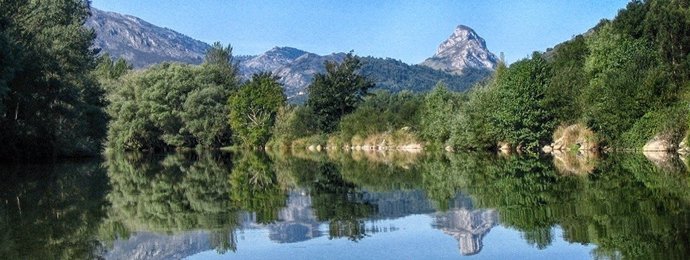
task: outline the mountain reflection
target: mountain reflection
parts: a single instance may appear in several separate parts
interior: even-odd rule
[[[321,232],[319,229],[320,223],[317,219],[312,209],[311,197],[303,190],[295,190],[289,192],[287,203],[285,208],[280,211],[278,217],[278,222],[268,225],[270,240],[282,243],[293,243],[307,240],[322,236]]]
[[[71,162],[52,165],[0,166],[3,173],[0,194],[0,254],[3,259],[63,259],[86,258],[127,259],[177,259],[212,250],[220,254],[238,254],[251,247],[245,242],[247,232],[261,235],[275,246],[331,239],[335,242],[364,241],[375,244],[406,234],[408,229],[419,230],[418,240],[434,234],[457,240],[457,249],[452,255],[481,255],[483,250],[497,247],[485,240],[491,229],[499,225],[521,235],[523,245],[510,245],[534,249],[534,255],[558,241],[593,246],[590,256],[597,258],[683,259],[690,255],[690,245],[686,242],[690,236],[690,178],[683,160],[673,158],[674,167],[649,161],[644,155],[616,154],[588,161],[586,170],[575,174],[562,170],[576,168],[554,164],[555,158],[515,156],[500,157],[483,154],[441,154],[408,158],[401,164],[386,160],[370,160],[363,156],[313,154],[296,156],[255,153],[180,153],[153,155],[114,153],[108,155],[106,161]],[[429,222],[407,223],[415,216],[422,216]],[[554,234],[555,229],[562,230],[562,237]]]
[[[483,246],[482,238],[495,226],[498,225],[498,211],[491,209],[472,209],[470,199],[459,194],[454,201],[455,207],[445,212],[438,212],[435,216],[433,227],[439,229],[458,240],[458,246],[462,255],[473,255],[479,253]]]

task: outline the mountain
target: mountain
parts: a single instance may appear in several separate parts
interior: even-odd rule
[[[346,54],[344,53],[336,53],[323,56],[290,47],[276,47],[262,54],[254,56],[246,56],[238,57],[240,73],[243,78],[249,79],[253,73],[268,71],[279,77],[281,82],[284,86],[286,96],[290,99],[298,98],[305,95],[307,86],[312,80],[314,74],[325,72],[324,62],[331,61],[341,62]]]
[[[203,42],[196,40],[167,28],[162,28],[151,24],[137,17],[99,10],[91,7],[91,17],[86,21],[85,26],[95,29],[97,36],[94,42],[95,47],[107,52],[114,57],[121,57],[128,61],[136,68],[141,68],[166,61],[171,61],[195,64],[200,64],[203,60],[205,51],[211,46]]]
[[[451,90],[462,91],[469,89],[473,84],[489,75],[495,66],[496,58],[486,48],[484,41],[469,27],[459,26],[451,37],[439,47],[437,54],[420,65],[410,65],[394,59],[386,58],[362,57],[363,66],[360,72],[373,80],[379,89],[385,89],[394,92],[405,90],[416,92],[424,92],[432,89],[439,81],[443,81]],[[136,17],[92,8],[92,16],[87,20],[86,26],[94,29],[97,35],[94,46],[114,57],[121,57],[133,64],[135,68],[144,68],[157,63],[166,62],[179,62],[191,64],[203,63],[204,53],[210,46],[206,43],[196,40],[167,28],[161,28]],[[336,53],[321,55],[289,47],[276,47],[259,55],[235,56],[242,79],[249,79],[253,73],[270,72],[279,77],[290,103],[300,103],[306,99],[307,86],[312,80],[315,73],[325,73],[325,61],[341,62],[346,54]],[[443,67],[445,63],[451,64]]]
[[[467,69],[483,69],[494,70],[498,62],[498,58],[486,48],[485,40],[478,35],[472,28],[462,25],[457,26],[452,35],[439,46],[434,56],[425,60],[421,65],[450,73],[461,75]]]

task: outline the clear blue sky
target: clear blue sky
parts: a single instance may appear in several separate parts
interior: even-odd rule
[[[613,18],[620,8],[624,8],[629,0],[485,0],[437,0],[406,0],[390,1],[386,0],[352,1],[325,0],[285,1],[264,0],[242,1],[206,0],[185,1],[181,0],[92,0],[92,6],[104,10],[137,16],[156,25],[169,28],[208,43],[219,41],[232,44],[235,55],[246,54],[259,54],[275,46],[289,46],[323,55],[354,50],[357,55],[395,58],[411,64],[416,64],[433,55],[439,44],[449,36],[458,24],[463,24],[471,27],[486,40],[489,50],[497,54],[503,51],[509,63],[526,57],[536,50],[542,51],[585,31],[597,24],[603,18]]]

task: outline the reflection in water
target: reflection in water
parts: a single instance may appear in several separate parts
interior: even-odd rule
[[[153,260],[158,259],[180,259],[205,251],[212,249],[210,238],[207,232],[201,231],[193,231],[174,235],[160,234],[148,232],[140,232],[126,240],[119,240],[114,242],[111,250],[104,255],[104,259],[149,259]]]
[[[385,239],[397,239],[396,235],[410,229],[418,230],[420,241],[432,234],[456,238],[460,250],[437,255],[442,257],[479,254],[497,249],[486,236],[494,226],[500,225],[521,235],[523,244],[510,245],[539,258],[542,249],[553,249],[561,238],[570,243],[594,245],[591,256],[606,258],[685,259],[690,254],[690,202],[690,179],[684,166],[672,168],[650,162],[642,155],[611,155],[596,162],[586,162],[586,174],[563,174],[563,169],[574,169],[571,164],[555,166],[551,158],[462,154],[426,155],[401,165],[384,161],[372,161],[350,156],[330,156],[296,157],[250,153],[243,154],[179,153],[158,156],[114,153],[104,162],[83,162],[54,165],[2,166],[0,197],[0,259],[86,258],[129,259],[164,259],[188,257],[211,250],[231,256],[248,249],[244,235],[256,230],[273,244],[263,246],[277,250],[286,244],[334,239],[335,244],[351,241],[363,242],[336,249],[348,250],[359,245],[375,245]],[[401,220],[419,214],[429,216],[429,222],[391,225],[389,220]],[[394,250],[433,250],[410,247]],[[378,232],[393,232],[389,236]]]
[[[0,165],[0,258],[5,259],[91,259],[101,252],[102,248],[96,237],[100,221],[103,217],[106,204],[104,197],[107,190],[107,178],[98,161],[80,161],[78,162],[67,162],[53,165],[49,164],[15,165]]]
[[[307,194],[305,190],[294,190],[289,193],[286,207],[279,212],[278,222],[268,225],[270,240],[282,243],[293,243],[312,239],[322,235],[319,229],[320,224],[317,220],[312,208],[311,197]]]
[[[459,194],[455,201],[455,207],[445,212],[436,213],[433,227],[442,230],[447,234],[453,236],[458,242],[459,249],[462,255],[473,255],[479,253],[483,246],[482,238],[495,226],[498,225],[498,214],[496,210],[490,209],[472,209],[470,199]]]

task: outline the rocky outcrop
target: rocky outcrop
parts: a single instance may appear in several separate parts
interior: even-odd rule
[[[91,15],[85,23],[86,27],[94,29],[96,36],[94,47],[108,53],[113,57],[122,57],[136,68],[140,68],[166,61],[173,61],[192,64],[202,64],[206,50],[211,47],[206,43],[199,41],[170,29],[156,26],[136,17],[112,12],[103,11],[95,8],[91,8]]]
[[[439,46],[434,56],[425,60],[420,64],[434,69],[456,74],[461,74],[467,69],[485,69],[494,70],[498,62],[498,58],[488,50],[484,39],[479,36],[472,28],[462,25],[457,26],[452,35]]]
[[[661,134],[654,137],[645,144],[642,151],[649,152],[672,152],[678,150],[678,145],[673,142],[672,138],[669,135]]]
[[[582,153],[593,152],[598,150],[598,142],[597,142],[593,131],[585,126],[578,124],[567,126],[561,126],[556,129],[553,136],[554,141],[553,143],[542,148],[543,152],[550,153],[558,151],[562,152],[571,151],[578,151]]]

